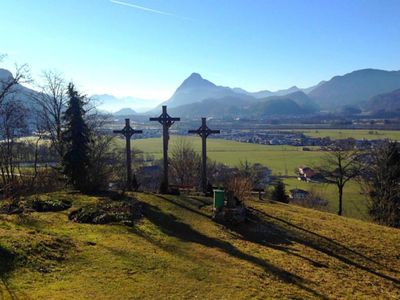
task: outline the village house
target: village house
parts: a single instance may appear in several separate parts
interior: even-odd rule
[[[297,189],[294,189],[290,190],[289,199],[290,197],[291,201],[301,201],[308,197],[309,194],[310,193],[304,190],[300,189],[295,188]]]
[[[308,182],[312,180],[312,178],[316,176],[316,172],[312,169],[308,167],[299,167],[298,170],[299,175],[298,180],[306,181]]]

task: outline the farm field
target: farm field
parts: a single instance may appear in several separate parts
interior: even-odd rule
[[[252,163],[260,163],[270,168],[275,176],[295,176],[294,170],[298,167],[304,165],[313,167],[317,165],[323,158],[325,154],[320,151],[302,151],[302,147],[261,145],[216,139],[209,139],[207,144],[208,148],[208,156],[212,159],[231,166],[237,166],[242,161],[247,160]],[[344,195],[344,215],[350,217],[367,220],[368,218],[366,200],[363,196],[357,183],[353,182],[349,182],[345,188]],[[329,201],[328,212],[337,213],[337,192],[335,186],[323,184],[316,184],[301,182],[294,178],[283,178],[288,192],[291,188],[300,188],[305,190],[309,190],[314,187],[319,191],[324,198]],[[162,154],[162,147],[161,138],[134,140],[134,147],[146,153],[152,154],[157,158],[161,158]],[[170,142],[170,149],[172,149],[177,139],[184,138],[189,140],[197,151],[201,151],[201,143],[199,138],[195,137],[182,137],[172,136]]]
[[[0,299],[173,299],[341,299],[345,298],[364,299],[399,299],[400,287],[398,248],[400,237],[398,230],[331,214],[280,203],[248,201],[247,205],[251,212],[247,224],[228,228],[211,221],[211,199],[143,194],[129,194],[142,202],[144,218],[135,226],[78,224],[68,220],[68,211],[43,213],[34,212],[18,215],[0,215]],[[50,197],[67,197],[73,201],[73,209],[103,200],[98,197],[91,197],[73,193],[54,193]]]
[[[247,160],[252,163],[260,163],[269,167],[275,175],[294,175],[294,169],[299,166],[303,165],[307,165],[311,166],[317,164],[323,156],[323,153],[319,151],[302,151],[302,147],[288,146],[275,146],[244,143],[219,139],[213,139],[211,138],[207,140],[207,146],[208,156],[212,159],[231,166],[237,166],[242,161]],[[142,151],[153,155],[157,158],[162,158],[162,142],[161,138],[154,138],[150,139],[142,139],[133,141],[133,147]],[[194,148],[199,152],[201,151],[201,142],[200,138],[188,136],[171,136],[170,143],[170,149],[172,149],[177,140],[183,138],[192,143]],[[124,145],[122,140],[119,140],[122,146]]]
[[[315,137],[329,137],[332,139],[345,139],[347,138],[364,139],[370,140],[375,139],[383,139],[400,140],[400,130],[372,130],[338,129],[317,129],[313,130],[305,129],[303,130],[297,130],[303,132],[306,136]]]

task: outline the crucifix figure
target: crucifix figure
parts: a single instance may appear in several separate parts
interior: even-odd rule
[[[180,118],[172,117],[168,115],[167,110],[167,106],[162,106],[162,114],[158,117],[154,118],[150,118],[150,121],[156,121],[160,123],[163,127],[163,154],[164,176],[164,183],[167,189],[169,185],[168,180],[168,151],[169,133],[169,129],[176,121],[180,121]]]
[[[126,157],[127,175],[126,179],[127,181],[126,185],[128,190],[132,190],[132,176],[131,155],[131,137],[135,134],[141,134],[143,130],[134,130],[130,125],[130,119],[125,119],[125,127],[121,130],[115,130],[112,132],[116,133],[121,134],[125,137],[126,141]]]
[[[212,130],[207,126],[206,122],[206,118],[202,118],[202,124],[200,128],[196,130],[189,130],[188,133],[194,134],[198,134],[202,139],[202,183],[202,189],[205,194],[207,191],[207,155],[206,150],[207,152],[206,143],[207,137],[212,134],[219,134],[221,130]]]

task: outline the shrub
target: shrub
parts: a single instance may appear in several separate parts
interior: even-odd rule
[[[56,197],[46,197],[44,198],[36,198],[32,201],[30,207],[34,210],[38,212],[51,212],[62,211],[68,209],[72,206],[72,202],[69,200]]]
[[[117,201],[103,200],[102,202],[84,207],[77,210],[73,211],[69,214],[69,219],[75,222],[80,223],[99,224],[120,223],[129,226],[133,226],[136,220],[141,217],[141,208],[139,204],[125,201]]]
[[[285,184],[280,180],[278,180],[275,186],[271,196],[272,200],[280,202],[288,203],[288,198],[286,194],[285,188]]]

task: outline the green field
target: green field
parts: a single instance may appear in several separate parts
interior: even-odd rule
[[[177,299],[400,299],[399,251],[400,237],[398,230],[317,211],[279,203],[248,201],[247,206],[252,212],[246,224],[229,228],[211,221],[211,199],[140,194],[135,194],[142,203],[144,217],[136,226],[76,224],[68,220],[67,211],[42,213],[32,212],[19,215],[0,215],[0,299]],[[60,193],[50,197],[67,197],[73,201],[73,209],[103,199],[76,194]]]
[[[383,139],[400,140],[400,130],[364,130],[342,129],[318,129],[312,130],[306,129],[304,130],[297,130],[303,132],[306,136],[315,137],[329,137],[332,139],[344,139],[348,138],[363,139],[373,140],[374,139]]]
[[[274,146],[253,144],[217,139],[208,139],[207,145],[208,157],[219,162],[232,166],[238,166],[240,162],[247,160],[252,163],[260,163],[269,167],[275,175],[294,175],[294,169],[302,165],[316,165],[320,160],[324,153],[317,151],[302,151],[302,147],[286,146]],[[162,154],[162,142],[161,138],[147,139],[135,140],[133,144],[135,148],[153,155],[157,158],[161,158]],[[194,137],[182,137],[172,136],[170,142],[170,149],[174,148],[174,144],[178,139],[183,138],[189,140],[197,151],[201,152],[201,142],[200,138]],[[122,145],[122,140],[120,140]]]
[[[325,153],[318,151],[302,151],[302,147],[286,146],[274,146],[243,143],[218,139],[208,139],[208,157],[219,162],[234,166],[239,165],[240,161],[248,161],[254,163],[260,163],[270,168],[275,175],[282,176],[295,176],[294,169],[304,165],[313,167],[318,165],[324,157]],[[344,191],[344,215],[347,216],[366,220],[368,217],[365,197],[361,193],[358,184],[354,182],[349,182]],[[287,190],[294,188],[299,188],[309,190],[314,186],[320,190],[323,197],[329,201],[328,211],[336,213],[338,209],[337,191],[335,187],[331,185],[319,184],[313,184],[301,182],[294,178],[285,178],[284,181],[287,185]],[[162,141],[160,137],[153,139],[134,140],[134,147],[146,153],[149,153],[160,159],[162,155]],[[192,137],[180,137],[172,136],[170,142],[170,148],[173,148],[178,138],[184,138],[192,142],[195,149],[200,152],[201,150],[200,138]]]

